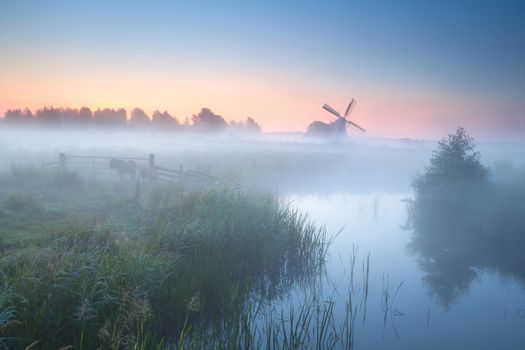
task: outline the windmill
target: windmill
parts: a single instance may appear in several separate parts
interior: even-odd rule
[[[361,127],[348,119],[347,119],[356,103],[355,99],[352,98],[343,116],[333,108],[325,103],[322,108],[331,113],[337,117],[336,121],[333,124],[334,128],[334,132],[336,136],[342,136],[346,135],[346,128],[349,124],[366,133],[366,130]]]

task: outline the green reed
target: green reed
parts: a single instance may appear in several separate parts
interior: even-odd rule
[[[217,336],[217,346],[221,348],[221,339],[229,347],[237,333],[236,344],[256,344],[260,336],[247,312],[256,300],[269,300],[283,295],[298,283],[306,283],[321,272],[329,241],[324,228],[318,229],[307,217],[270,195],[237,191],[224,188],[211,188],[189,192],[177,187],[133,186],[134,190],[122,191],[117,195],[95,184],[81,182],[60,191],[59,195],[46,186],[32,185],[29,174],[24,180],[24,193],[18,194],[20,187],[7,188],[12,194],[0,199],[0,208],[3,216],[22,226],[4,226],[5,232],[11,232],[9,244],[0,245],[0,346],[12,348],[52,348],[71,347],[77,349],[104,348],[147,349],[197,345],[202,330],[209,328],[235,330],[227,339]],[[42,225],[24,224],[17,218],[32,215],[33,208],[41,208]],[[304,341],[303,324],[298,324],[285,342],[291,346]],[[282,332],[274,323],[266,335],[273,343]],[[320,340],[327,338],[325,330],[332,321],[327,317],[321,323]],[[310,315],[310,311],[305,310],[293,318],[306,322],[304,314]],[[17,240],[17,233],[24,231],[23,239]],[[41,183],[45,183],[45,178],[34,176]],[[239,326],[224,327],[232,322]]]

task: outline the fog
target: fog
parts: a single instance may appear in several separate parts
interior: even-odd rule
[[[523,252],[525,241],[525,144],[510,143],[475,143],[475,148],[463,154],[444,141],[355,137],[340,139],[315,139],[299,133],[278,134],[193,131],[181,133],[151,129],[63,128],[4,127],[0,131],[0,247],[6,255],[0,265],[5,273],[31,253],[42,266],[55,266],[55,261],[67,262],[71,254],[79,254],[76,260],[88,254],[90,263],[103,252],[136,255],[137,273],[154,270],[153,277],[135,276],[149,293],[130,297],[128,289],[114,297],[140,304],[147,295],[153,315],[175,298],[174,310],[186,310],[162,321],[180,331],[182,323],[221,318],[228,314],[219,304],[238,297],[227,309],[246,308],[252,298],[267,300],[278,313],[289,307],[322,307],[301,299],[303,285],[317,280],[305,295],[315,294],[314,300],[329,300],[336,305],[345,305],[345,294],[362,301],[356,311],[363,322],[353,327],[363,335],[355,344],[358,349],[381,346],[406,348],[422,342],[414,328],[433,322],[437,324],[426,336],[442,339],[440,347],[451,347],[457,339],[445,337],[448,324],[459,326],[476,318],[486,320],[485,341],[499,336],[487,330],[499,326],[492,311],[486,312],[475,295],[482,290],[490,291],[496,309],[519,317],[525,276]],[[198,263],[186,266],[187,276],[177,267],[176,298],[150,286],[162,285],[165,266],[173,253],[179,260],[194,253]],[[268,234],[264,229],[274,227],[274,204],[265,195],[271,194],[292,211],[278,214],[285,232],[297,230],[302,243]],[[327,311],[334,330],[348,320],[340,308]],[[501,344],[511,346],[521,339],[518,322],[506,326],[511,335]],[[29,268],[25,280],[57,272],[36,267]],[[246,289],[246,295],[228,279],[233,269]],[[368,260],[356,262],[357,251],[368,252]],[[477,178],[467,166],[474,164],[482,175]],[[14,279],[13,286],[24,292],[25,284]],[[466,314],[453,313],[455,308],[473,308]],[[471,337],[475,329],[466,328],[464,337]],[[221,261],[214,245],[227,255]],[[264,315],[271,320],[280,318],[271,312]],[[133,259],[126,255],[124,270]],[[364,277],[354,277],[362,266]],[[202,265],[207,272],[190,270]],[[160,259],[148,264],[144,257]],[[251,283],[241,281],[249,273]],[[34,240],[40,249],[29,248]],[[93,322],[93,333],[101,325]],[[187,310],[199,310],[199,317]],[[146,313],[140,316],[145,320],[152,316]],[[123,327],[129,332],[137,325]],[[14,328],[13,334],[26,334]]]
[[[280,190],[295,192],[329,193],[351,191],[409,191],[412,178],[423,171],[436,142],[419,140],[357,139],[334,140],[312,139],[301,134],[246,135],[240,134],[179,134],[134,130],[92,130],[70,129],[64,130],[9,128],[0,128],[0,170],[7,171],[12,165],[41,167],[42,163],[57,161],[61,151],[67,155],[125,157],[147,157],[151,153],[155,154],[156,165],[179,169],[181,166],[238,182],[248,189],[252,188]],[[479,144],[483,163],[491,168],[493,180],[502,181],[516,181],[522,174],[525,167],[525,146],[511,143]]]

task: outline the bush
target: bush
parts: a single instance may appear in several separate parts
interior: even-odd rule
[[[441,187],[451,184],[464,183],[478,183],[486,179],[489,172],[488,168],[484,167],[480,161],[480,155],[476,148],[472,137],[469,136],[464,129],[460,127],[455,134],[451,134],[446,138],[439,141],[437,149],[435,149],[424,174],[415,178],[413,185],[417,194],[431,189],[436,186]]]
[[[446,307],[461,295],[467,292],[471,282],[485,269],[496,271],[504,277],[511,276],[524,283],[525,279],[523,249],[525,242],[525,187],[521,179],[507,183],[490,179],[488,169],[481,164],[480,157],[471,137],[460,127],[456,133],[440,141],[424,174],[415,178],[413,185],[415,192],[415,199],[409,202],[409,219],[414,229],[411,245],[414,252],[418,255],[421,268],[426,273],[425,280],[440,302]]]
[[[411,205],[411,223],[417,227],[439,227],[443,234],[453,231],[463,231],[471,229],[469,217],[472,213],[465,210],[469,208],[480,189],[484,185],[489,173],[488,169],[480,163],[480,156],[472,139],[463,128],[458,128],[455,134],[451,134],[439,141],[438,146],[434,151],[429,164],[426,168],[424,174],[415,177],[412,184],[415,191],[415,198]]]

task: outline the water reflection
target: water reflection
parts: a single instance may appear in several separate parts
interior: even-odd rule
[[[444,221],[436,220],[436,212],[428,213],[420,208],[412,208],[413,224],[413,235],[409,245],[411,252],[417,256],[419,266],[425,274],[424,281],[432,293],[446,309],[460,297],[468,293],[471,283],[485,272],[496,272],[503,279],[515,279],[525,287],[525,244],[520,241],[505,239],[508,235],[503,227],[498,231],[493,223],[490,231],[480,229],[479,222],[485,221],[485,217],[475,221],[470,224],[464,220],[450,220]]]

